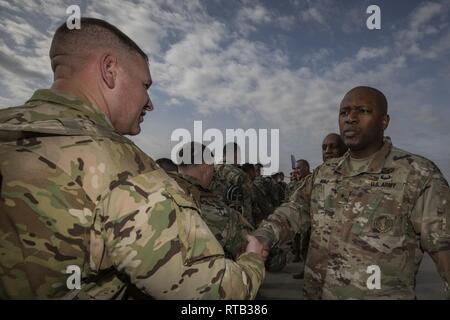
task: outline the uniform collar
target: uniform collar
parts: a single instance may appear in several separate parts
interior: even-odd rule
[[[349,163],[350,159],[350,151],[347,151],[346,153],[339,162],[335,168],[335,172],[342,174],[344,176],[355,176],[364,173],[381,173],[385,163],[385,161],[392,149],[392,142],[390,137],[384,137],[383,146],[375,154],[366,167],[361,170],[355,171],[351,171]]]
[[[180,177],[189,182],[197,187],[203,188],[200,183],[200,181],[196,178],[192,176],[180,173],[177,173],[181,176]]]
[[[74,109],[78,111],[88,115],[90,120],[98,124],[114,129],[111,122],[107,117],[98,107],[87,101],[75,96],[59,91],[52,89],[40,89],[35,91],[31,98],[26,102],[28,103],[36,101],[43,101],[63,105],[69,108]]]

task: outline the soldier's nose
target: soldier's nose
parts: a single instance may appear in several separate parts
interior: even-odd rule
[[[356,123],[358,120],[358,114],[356,110],[351,110],[353,111],[350,111],[347,118],[347,122],[350,123]]]
[[[149,99],[147,105],[143,108],[147,111],[152,111],[154,110],[154,106],[151,100],[152,99]]]

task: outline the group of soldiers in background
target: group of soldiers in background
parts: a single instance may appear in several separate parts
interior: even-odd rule
[[[213,233],[225,249],[226,255],[231,258],[235,258],[242,252],[247,242],[246,235],[250,233],[284,201],[287,185],[283,180],[284,174],[280,172],[266,177],[261,175],[262,165],[246,163],[242,165],[238,165],[238,144],[225,145],[223,157],[224,161],[218,164],[209,164],[203,157],[207,146],[193,142],[185,145],[179,152],[181,158],[186,151],[190,156],[190,164],[182,163],[178,166],[168,158],[161,158],[156,161],[183,189],[187,194],[194,198],[197,205],[201,208],[202,216]],[[266,267],[272,271],[281,270],[286,264],[286,252],[280,248],[274,248],[266,262]],[[200,152],[203,163],[199,164],[193,164],[196,158]],[[233,151],[227,150],[229,145]]]
[[[181,163],[178,167],[171,159],[161,158],[156,161],[195,201],[202,210],[202,215],[215,236],[223,246],[228,257],[235,258],[243,251],[247,242],[245,235],[252,231],[278,207],[284,202],[289,200],[290,196],[301,186],[305,178],[311,174],[310,166],[307,160],[303,159],[297,160],[290,175],[290,183],[284,182],[284,172],[277,172],[267,176],[262,175],[263,164],[256,164],[246,163],[238,165],[239,148],[236,143],[229,144],[224,147],[222,164],[208,164],[204,158],[205,150],[211,154],[207,147],[199,143],[192,142],[185,145],[178,154],[181,158],[186,151],[190,156],[190,164]],[[295,279],[303,279],[304,268],[309,242],[310,232],[297,235],[290,244],[272,249],[266,263],[266,267],[269,271],[276,272],[282,270],[289,261],[296,262],[302,262],[300,272],[293,275]],[[340,157],[346,152],[347,148],[338,134],[330,133],[324,139],[322,145],[322,154],[324,163],[328,159]],[[204,163],[194,165],[194,160],[200,153]],[[289,259],[288,251],[292,252],[293,259]]]

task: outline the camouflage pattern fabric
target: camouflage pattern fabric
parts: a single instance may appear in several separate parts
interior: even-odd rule
[[[260,222],[269,216],[273,212],[274,208],[272,204],[268,199],[263,190],[261,190],[259,186],[253,183],[252,186],[253,208],[253,215],[254,221],[256,226],[258,226]]]
[[[285,203],[263,222],[255,234],[270,243],[275,244],[291,239],[296,232],[305,231],[311,225],[310,245],[306,263],[304,284],[305,298],[314,299],[415,299],[415,278],[424,250],[431,255],[448,291],[450,276],[450,192],[448,184],[437,167],[428,159],[394,148],[387,137],[383,146],[367,164],[356,171],[349,170],[349,153],[340,158],[330,160],[318,167],[301,188],[296,191],[289,202]],[[380,272],[380,289],[369,289],[367,282],[371,273],[367,271],[370,266],[379,266]]]
[[[279,194],[279,190],[272,178],[270,177],[257,176],[253,182],[256,187],[263,193],[268,201],[270,201],[272,208],[277,208],[280,204]]]
[[[122,298],[128,285],[132,284],[148,296],[159,299],[253,299],[264,277],[264,264],[255,253],[245,253],[239,256],[236,262],[225,259],[223,249],[200,216],[199,209],[171,178],[129,140],[114,131],[110,122],[95,106],[76,98],[49,90],[38,90],[24,106],[0,110],[0,299],[22,298],[27,299],[40,298],[101,299]],[[81,270],[81,289],[72,291],[67,288],[68,266],[78,266]]]
[[[197,179],[193,177],[179,173],[172,172],[168,175],[173,178],[184,191],[187,195],[191,197],[196,204],[201,210],[201,216],[224,249],[227,257],[235,259],[245,250],[247,243],[246,236],[254,229],[248,221],[238,212],[227,206],[219,195],[213,193],[209,190],[202,187]]]
[[[242,213],[246,220],[255,226],[253,219],[252,208],[253,207],[252,198],[251,181],[247,174],[242,170],[236,166],[231,164],[218,164],[214,166],[214,172],[213,179],[209,188],[212,191],[222,197],[226,204],[232,208]],[[236,192],[241,192],[241,197],[233,199],[230,199],[230,195],[232,190]]]
[[[285,201],[289,201],[294,192],[299,188],[304,180],[305,179],[300,179],[302,180],[293,180],[288,183],[286,188],[285,195]]]
[[[283,181],[279,182],[278,184],[280,187],[280,201],[281,203],[285,201],[286,199],[287,201],[286,195],[287,183]]]
[[[240,255],[244,250],[247,244],[246,235],[254,230],[251,224],[237,211],[225,205],[221,197],[202,187],[195,177],[172,172],[168,175],[173,178],[178,184],[193,200],[201,210],[201,216],[224,249],[226,256],[234,259]],[[287,255],[286,251],[276,247],[272,249],[264,265],[268,271],[277,272],[283,269],[287,263]]]

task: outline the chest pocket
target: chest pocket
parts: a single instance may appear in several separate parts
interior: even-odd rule
[[[369,245],[382,252],[389,252],[393,249],[403,245],[404,236],[407,231],[407,214],[409,209],[404,200],[406,183],[402,182],[370,182],[359,188],[354,188],[350,195],[349,200],[344,211],[347,218],[352,218],[351,233],[357,236],[357,241],[361,239]]]
[[[311,197],[310,208],[312,229],[311,238],[318,238],[323,239],[328,237],[334,224],[334,221],[336,213],[336,206],[338,202],[337,191],[336,186],[338,182],[334,179],[323,179],[321,180],[316,180],[311,191]]]
[[[312,212],[316,212],[320,215],[333,216],[336,209],[336,205],[339,200],[337,189],[337,180],[319,180],[314,183],[311,195],[311,206]]]

